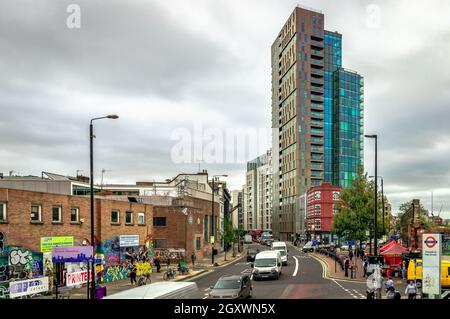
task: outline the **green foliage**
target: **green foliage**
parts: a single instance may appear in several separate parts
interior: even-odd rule
[[[341,203],[336,206],[336,213],[333,219],[332,232],[341,238],[354,241],[363,241],[367,240],[366,231],[370,229],[369,225],[373,223],[374,211],[374,190],[375,186],[373,181],[368,181],[368,174],[363,172],[363,168],[359,166],[357,178],[353,182],[353,186],[349,188],[345,188],[341,190],[340,197]],[[382,212],[382,201],[381,194],[378,194],[378,204],[377,202],[378,220],[378,239],[383,235]]]

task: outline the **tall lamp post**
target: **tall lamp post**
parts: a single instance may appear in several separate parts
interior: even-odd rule
[[[95,137],[93,130],[93,121],[104,119],[117,119],[119,116],[112,114],[114,115],[109,115],[102,117],[94,118],[90,120],[90,200],[91,234],[91,244],[93,248],[93,256],[91,269],[92,273],[91,290],[91,299],[96,299],[95,290],[95,256],[94,233],[94,185],[93,162],[93,140]],[[89,279],[89,273],[88,276]]]
[[[377,176],[381,179],[381,183],[382,201],[382,215],[383,231],[383,235],[385,231],[385,205],[384,196],[383,181],[383,177],[381,176]],[[372,178],[375,176],[370,176],[368,177]]]
[[[214,199],[215,185],[215,181],[219,180],[218,179],[218,177],[226,177],[229,175],[213,175],[212,178],[212,211],[211,230],[211,236],[215,239],[211,241],[212,246],[211,259],[212,265],[214,265],[214,243],[216,238],[215,237],[215,233],[214,206]]]
[[[374,256],[378,256],[378,250],[377,229],[377,212],[378,186],[377,182],[378,178],[377,171],[377,135],[375,134],[373,135],[365,135],[366,138],[374,138],[375,140],[375,176],[374,181],[375,179],[374,200],[374,251]]]

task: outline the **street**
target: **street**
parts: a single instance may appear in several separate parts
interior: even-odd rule
[[[324,278],[324,273],[322,265],[318,260],[298,250],[294,246],[289,246],[289,254],[288,265],[282,267],[282,274],[279,280],[252,281],[253,293],[253,299],[361,299],[365,299],[365,291],[366,287],[365,283],[354,282]],[[211,286],[222,276],[243,273],[251,274],[252,270],[250,262],[246,262],[245,254],[241,259],[234,263],[229,264],[219,268],[212,272],[192,280],[197,283],[201,293],[196,298],[206,299]],[[254,247],[263,250],[267,250],[271,248],[257,244],[251,244],[247,248]]]

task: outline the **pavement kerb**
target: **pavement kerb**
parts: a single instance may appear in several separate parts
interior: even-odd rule
[[[205,270],[202,270],[198,273],[192,275],[188,275],[185,277],[179,277],[172,281],[174,281],[178,282],[179,281],[184,281],[190,279],[201,277],[205,275],[210,272],[212,271],[208,269],[203,269]]]

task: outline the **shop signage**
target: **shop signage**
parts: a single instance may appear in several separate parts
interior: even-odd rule
[[[40,277],[36,278],[27,280],[15,281],[11,281],[9,284],[10,288],[10,298],[15,298],[35,294],[47,292],[49,288],[49,284],[48,277]]]
[[[134,247],[139,246],[139,235],[120,235],[119,239],[119,243],[120,247]]]
[[[422,254],[423,261],[422,286],[423,286],[422,290],[424,294],[435,295],[440,295],[441,291],[441,259],[442,247],[441,234],[423,234],[422,241],[423,239],[422,246],[423,251]]]
[[[56,237],[41,237],[40,240],[40,251],[43,252],[51,252],[53,247],[61,247],[74,246],[74,237],[72,236],[58,236]]]
[[[78,262],[93,262],[93,246],[72,246],[70,247],[54,247],[52,251],[52,263]]]
[[[86,283],[87,283],[87,271],[82,271],[80,272],[67,273],[66,276],[66,285],[67,287],[76,286]],[[89,272],[90,276],[89,275],[89,280],[92,281],[92,272]]]

